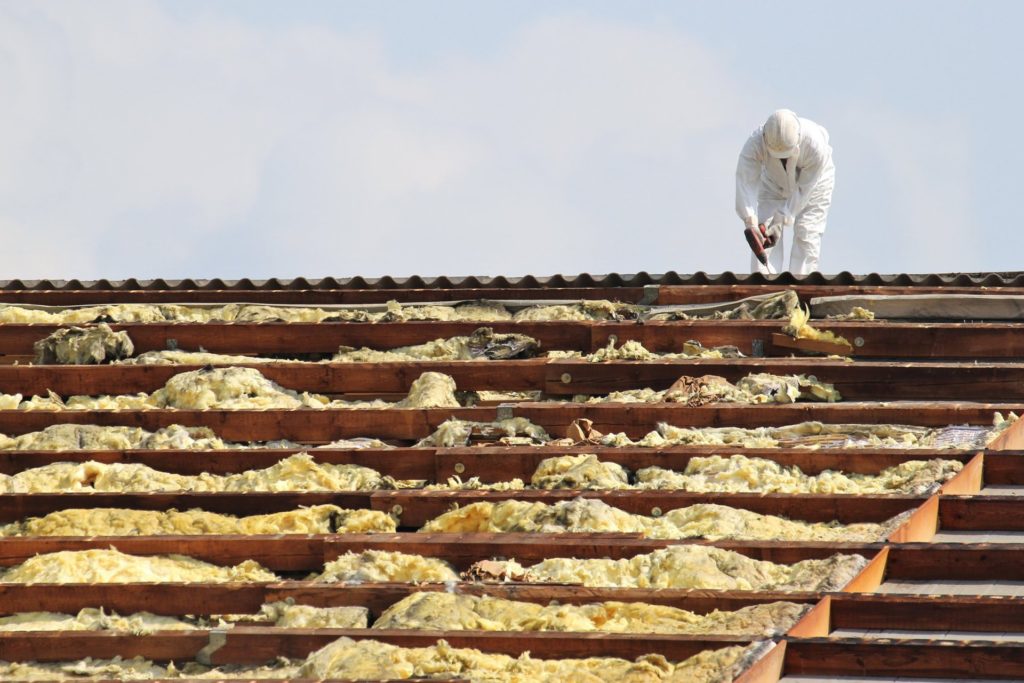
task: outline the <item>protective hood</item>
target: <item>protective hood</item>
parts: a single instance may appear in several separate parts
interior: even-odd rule
[[[762,128],[762,132],[766,148],[770,156],[774,158],[786,158],[798,156],[801,132],[799,119],[794,112],[784,109],[780,109],[771,114]]]

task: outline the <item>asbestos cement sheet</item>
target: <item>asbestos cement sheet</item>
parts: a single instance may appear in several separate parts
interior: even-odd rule
[[[945,320],[961,321],[974,320],[1024,320],[1024,296],[1007,295],[939,294],[920,294],[916,295],[853,295],[811,298],[810,305],[812,317],[818,319],[829,316],[849,314],[855,306],[874,312],[876,319],[926,320],[932,321]]]

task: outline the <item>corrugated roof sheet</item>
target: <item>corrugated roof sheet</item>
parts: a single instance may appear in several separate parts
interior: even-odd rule
[[[792,284],[862,286],[897,286],[1024,287],[1024,272],[917,274],[876,274],[856,275],[845,271],[830,275],[815,273],[801,278],[785,272],[774,276],[728,272],[717,274],[701,272],[686,275],[671,271],[663,274],[638,273],[634,274],[590,274],[539,276],[504,276],[426,277],[420,276],[367,278],[363,277],[285,278],[228,280],[217,278],[205,279],[47,280],[0,280],[0,290],[11,291],[34,290],[300,290],[413,289],[515,288],[637,287],[647,285],[722,285]]]

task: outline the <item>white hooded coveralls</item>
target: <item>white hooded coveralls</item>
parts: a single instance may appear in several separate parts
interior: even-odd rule
[[[789,271],[800,276],[818,270],[821,237],[824,232],[834,184],[834,168],[828,132],[821,125],[800,117],[800,137],[798,156],[787,159],[785,168],[781,159],[772,157],[766,145],[761,127],[755,130],[743,147],[738,162],[736,176],[736,210],[741,219],[756,218],[758,223],[764,223],[778,214],[783,218],[783,234],[773,248],[765,250],[774,272],[782,272],[784,260],[782,238],[791,227],[793,232]],[[751,255],[751,270],[767,274],[769,270]]]

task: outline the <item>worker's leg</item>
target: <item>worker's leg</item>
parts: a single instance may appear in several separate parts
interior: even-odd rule
[[[758,210],[758,223],[763,224],[775,215],[782,207],[784,200],[777,197],[762,193],[759,197]],[[775,246],[765,251],[769,264],[775,273],[783,272],[784,266],[784,259],[783,236],[781,232]],[[751,259],[751,273],[769,274],[769,268],[763,265],[752,254]]]
[[[813,190],[806,207],[796,218],[794,225],[794,234],[790,257],[790,272],[796,275],[804,275],[817,271],[819,267],[821,240],[826,227],[827,218],[831,203],[831,198],[834,185],[834,172],[830,170],[825,173]]]

